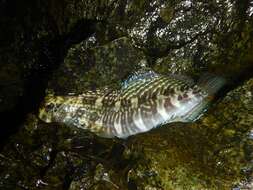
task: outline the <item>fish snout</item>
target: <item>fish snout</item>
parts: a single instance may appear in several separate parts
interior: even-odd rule
[[[53,103],[44,103],[44,105],[43,103],[39,109],[39,118],[45,122],[48,123],[52,122],[53,118],[53,113],[54,107],[55,107]]]

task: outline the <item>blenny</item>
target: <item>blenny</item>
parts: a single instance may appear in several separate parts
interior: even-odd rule
[[[224,85],[225,81],[223,78],[217,76],[209,75],[204,76],[195,84],[192,79],[188,77],[176,75],[161,75],[149,70],[148,72],[141,72],[130,77],[127,81],[123,83],[121,90],[102,90],[90,91],[77,95],[57,96],[51,95],[47,96],[40,109],[39,114],[39,118],[46,122],[58,122],[70,126],[74,126],[91,131],[100,136],[111,138],[115,137],[122,138],[126,138],[129,136],[148,131],[165,123],[178,122],[192,122],[199,118],[207,108],[214,94]]]

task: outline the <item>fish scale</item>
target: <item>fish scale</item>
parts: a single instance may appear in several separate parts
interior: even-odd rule
[[[223,78],[215,76],[208,76],[208,79],[202,79],[201,82],[194,84],[191,79],[183,76],[161,75],[151,72],[146,74],[142,73],[131,78],[123,84],[122,89],[117,91],[107,89],[103,90],[98,90],[93,92],[89,91],[80,95],[58,96],[47,96],[40,109],[39,118],[46,122],[56,122],[63,123],[68,126],[73,126],[88,130],[95,133],[100,136],[111,138],[116,137],[123,138],[148,131],[165,123],[176,122],[194,122],[205,111],[213,96],[225,83]]]
[[[142,90],[142,89],[132,93],[133,94],[127,94],[127,97],[124,93],[123,95],[119,97],[120,100],[123,104],[124,105],[130,104],[132,99],[135,97],[138,97],[138,102],[142,102],[143,99],[144,101],[157,95],[158,94],[163,92],[165,87],[167,87],[169,84],[169,82],[167,78],[161,78],[161,79],[151,82],[153,83],[148,83],[147,87]],[[160,84],[158,86],[158,83],[162,83]]]
[[[139,93],[141,94],[137,95],[137,96],[141,98],[143,97],[150,98],[157,94],[162,90],[164,84],[165,86],[166,82],[168,85],[168,80],[167,78],[163,78],[159,80],[156,82],[160,84],[154,84],[150,85],[147,89],[143,90],[144,91]]]

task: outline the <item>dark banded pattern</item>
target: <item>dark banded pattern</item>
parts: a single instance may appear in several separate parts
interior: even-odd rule
[[[72,125],[92,131],[101,136],[108,137],[112,137],[116,136],[120,138],[125,138],[132,135],[147,131],[162,124],[177,121],[185,122],[192,119],[197,116],[207,103],[208,99],[206,98],[208,94],[198,86],[178,78],[167,76],[153,75],[150,78],[146,77],[142,80],[131,81],[130,85],[125,85],[121,91],[111,91],[107,90],[91,92],[91,91],[78,96],[73,96],[57,97],[51,96],[46,99],[44,104],[40,111],[39,117],[46,122],[51,122],[55,121],[64,123],[68,125]]]

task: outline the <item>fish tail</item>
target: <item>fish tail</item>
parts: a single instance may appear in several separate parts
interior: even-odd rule
[[[185,120],[189,122],[193,122],[200,118],[207,110],[210,104],[210,103],[213,99],[215,94],[225,85],[226,81],[223,77],[217,76],[213,74],[212,74],[207,73],[200,77],[200,78],[197,84],[198,86],[208,94],[206,98],[205,98],[197,105],[190,111],[185,115]]]
[[[209,94],[207,95],[211,95],[211,96],[218,92],[225,84],[226,82],[225,78],[223,78],[223,77],[208,73],[205,73],[205,74],[201,76],[198,82],[198,86],[199,86],[203,89]]]

